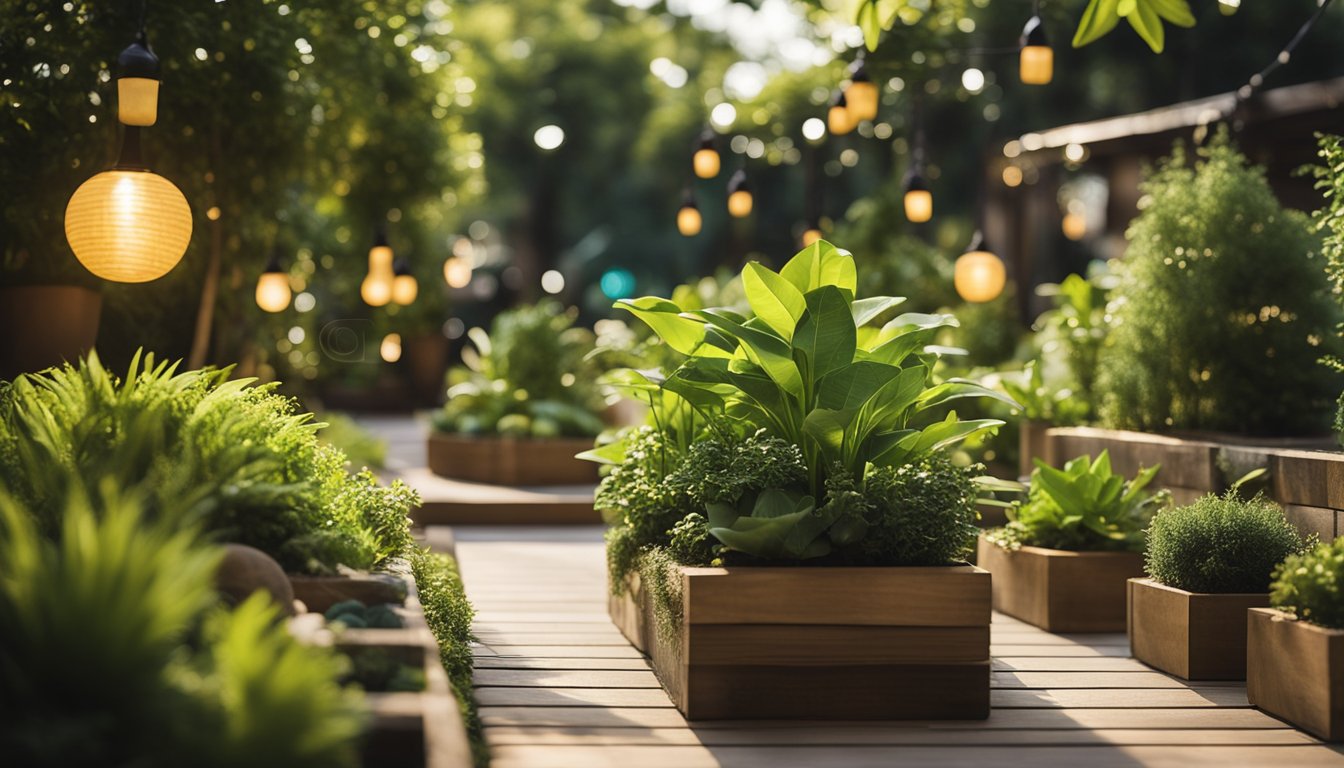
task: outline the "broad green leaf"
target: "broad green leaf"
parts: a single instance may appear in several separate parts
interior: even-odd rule
[[[1141,38],[1145,40],[1153,51],[1159,54],[1163,52],[1165,32],[1161,19],[1149,0],[1136,0],[1133,11],[1125,15],[1128,21]]]
[[[612,465],[620,464],[624,460],[626,453],[626,447],[623,441],[618,440],[608,444],[576,454],[576,458],[601,464]]]
[[[635,299],[626,299],[618,301],[614,306],[632,313],[642,320],[671,348],[685,355],[704,354],[713,356],[715,353],[703,343],[705,339],[705,329],[704,324],[682,314],[681,310],[675,303],[656,297],[642,297]]]
[[[875,51],[880,40],[882,29],[878,16],[876,6],[876,0],[862,0],[856,18],[856,25],[862,30],[865,44],[869,51]]]
[[[746,296],[754,314],[786,340],[792,339],[794,331],[807,306],[803,293],[787,280],[756,262],[747,264],[742,274]]]
[[[876,464],[896,464],[959,443],[970,437],[1002,426],[1004,422],[999,420],[987,419],[959,421],[954,413],[950,413],[946,420],[928,426],[904,438],[892,448],[880,454],[873,456],[871,460]]]
[[[1118,5],[1120,0],[1091,0],[1084,11],[1072,42],[1074,48],[1082,47],[1093,42],[1112,31],[1119,21]]]
[[[609,371],[598,378],[598,383],[612,388],[622,393],[638,399],[645,399],[648,393],[659,391],[666,378],[657,370],[639,370],[627,368],[621,368]]]
[[[855,300],[851,307],[855,327],[863,327],[879,317],[887,311],[905,302],[905,297],[875,297],[871,298]]]
[[[1175,25],[1187,28],[1195,26],[1196,20],[1186,0],[1148,0],[1160,17]]]
[[[768,375],[786,391],[800,398],[803,392],[802,376],[792,357],[792,351],[788,342],[770,333],[743,325],[712,310],[698,310],[692,313],[734,338],[739,342],[750,360],[761,367]]]
[[[797,327],[792,344],[794,350],[800,354],[807,380],[807,391],[815,391],[818,380],[833,371],[852,363],[856,352],[856,330],[846,297],[838,287],[824,286],[806,294],[807,309]]]
[[[935,332],[933,329],[921,329],[908,332],[888,340],[879,345],[870,351],[859,353],[858,358],[892,366],[900,366],[917,349],[922,349]]]
[[[847,291],[852,298],[857,290],[857,274],[853,258],[848,252],[838,249],[826,240],[819,240],[798,253],[785,265],[780,274],[804,294],[824,286],[831,285]]]
[[[970,397],[984,397],[999,401],[1013,408],[1022,408],[1015,400],[1001,392],[987,388],[976,382],[963,379],[951,379],[946,382],[927,389],[920,395],[918,409],[923,410],[934,407],[953,400]]]
[[[838,410],[819,408],[808,413],[803,423],[803,431],[818,444],[828,464],[843,461],[844,438],[855,413],[855,410]]]
[[[821,408],[838,409],[856,409],[861,406],[881,387],[901,372],[900,367],[867,361],[857,361],[851,365],[843,367],[822,378],[818,383],[816,405]]]
[[[811,497],[798,498],[782,490],[773,488],[762,490],[758,495],[751,516],[755,518],[773,519],[804,510],[811,511],[814,507],[813,501]]]

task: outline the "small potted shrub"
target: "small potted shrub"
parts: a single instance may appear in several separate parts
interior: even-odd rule
[[[1247,693],[1250,704],[1330,742],[1344,739],[1344,537],[1320,544],[1302,554],[1291,555],[1275,570],[1270,595],[1271,608],[1250,608],[1248,615],[1247,654]]]
[[[1008,510],[1009,523],[980,535],[977,564],[993,573],[994,609],[1053,632],[1124,632],[1126,580],[1142,575],[1143,533],[1154,509],[1166,503],[1167,494],[1144,491],[1159,467],[1146,468],[1130,481],[1113,473],[1105,450],[1094,461],[1086,455],[1069,460],[1061,471],[1037,460],[1027,497]]]
[[[1247,501],[1230,491],[1224,496],[1207,495],[1190,505],[1166,509],[1155,516],[1147,532],[1145,568],[1148,577],[1129,580],[1129,634],[1133,656],[1151,666],[1186,679],[1238,680],[1246,678],[1246,609],[1269,606],[1269,581],[1274,568],[1289,555],[1302,549],[1303,542],[1296,528],[1287,520],[1279,506],[1261,496]]]
[[[463,349],[464,366],[450,370],[446,405],[435,416],[428,446],[429,468],[438,475],[474,482],[516,485],[559,485],[592,483],[598,480],[594,465],[576,459],[574,455],[591,447],[593,438],[606,427],[599,415],[604,406],[595,382],[600,372],[588,356],[595,346],[592,331],[574,326],[575,312],[564,312],[558,302],[550,301],[505,312],[496,317],[489,334],[477,327],[468,332],[474,347]]]
[[[652,666],[675,704],[690,719],[964,719],[989,715],[989,574],[965,563],[975,540],[977,481],[973,469],[955,466],[944,450],[1003,424],[995,420],[960,420],[950,406],[961,398],[1005,397],[966,380],[936,381],[932,372],[941,348],[931,345],[939,330],[956,324],[952,316],[894,312],[903,299],[891,297],[856,298],[855,259],[821,241],[803,250],[777,273],[753,262],[742,273],[749,310],[685,307],[674,301],[649,296],[617,304],[641,319],[685,359],[668,372],[625,370],[611,378],[651,405],[651,425],[631,429],[587,456],[613,465],[597,491],[597,505],[613,521],[608,537],[613,622],[652,657]]]

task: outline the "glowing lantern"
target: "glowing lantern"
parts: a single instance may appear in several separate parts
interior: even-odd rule
[[[801,234],[801,246],[806,247],[811,245],[822,239],[822,232],[816,224],[812,224]]]
[[[1065,214],[1062,220],[1061,226],[1063,234],[1070,240],[1078,241],[1083,239],[1086,235],[1087,229],[1087,224],[1085,215],[1079,212],[1071,210]]]
[[[922,223],[930,220],[933,212],[933,198],[924,178],[916,172],[912,172],[906,179],[904,199],[904,208],[907,219],[914,223]]]
[[[454,255],[446,259],[444,265],[444,277],[447,284],[453,288],[464,288],[471,283],[473,269],[469,260],[460,256]]]
[[[1021,82],[1025,84],[1042,85],[1051,83],[1053,72],[1053,51],[1048,42],[1043,21],[1039,16],[1033,16],[1026,23],[1020,41],[1020,53],[1019,72]]]
[[[391,298],[394,303],[404,306],[409,305],[414,302],[418,294],[418,281],[411,272],[405,259],[395,259],[393,270],[394,274]]]
[[[88,179],[72,195],[66,208],[64,226],[67,239],[77,259],[96,276],[114,282],[139,283],[157,279],[173,269],[182,258],[190,241],[193,225],[190,207],[180,190],[166,179],[149,171],[140,161],[140,128],[128,127],[125,131],[120,157],[113,167]]]
[[[265,267],[258,280],[255,293],[256,302],[261,309],[270,313],[277,313],[286,309],[290,303],[292,295],[288,274],[280,267],[278,254],[273,254]]]
[[[402,354],[402,343],[400,335],[396,333],[391,333],[386,335],[380,344],[379,350],[381,358],[388,363],[394,363],[399,360]]]
[[[698,148],[693,156],[693,170],[696,176],[703,179],[715,178],[719,173],[721,168],[721,159],[714,143],[714,137],[711,132],[707,131],[701,135]]]
[[[154,125],[157,119],[157,110],[160,80],[160,61],[148,46],[145,33],[142,29],[134,42],[120,53],[117,62],[118,119],[125,125],[145,127]]]
[[[988,249],[980,232],[977,232],[966,252],[956,260],[954,271],[954,286],[959,296],[967,302],[978,303],[988,302],[998,297],[1002,292],[1006,282],[1006,271],[1002,260]]]
[[[753,196],[750,190],[744,170],[738,169],[730,180],[728,187],[727,207],[730,215],[736,218],[744,218],[750,215],[753,208]]]
[[[877,118],[880,94],[878,86],[873,82],[867,72],[863,62],[860,58],[853,65],[850,75],[850,84],[844,89],[844,94],[852,120],[856,123],[863,120],[872,120]]]
[[[830,133],[834,135],[843,135],[852,131],[857,122],[849,110],[846,97],[843,91],[837,91],[836,95],[828,112],[827,119],[827,126]]]
[[[677,213],[676,221],[678,230],[683,236],[691,237],[700,233],[702,226],[702,217],[697,205],[690,191],[688,189],[682,203]]]
[[[395,277],[393,269],[393,252],[388,244],[384,233],[380,230],[375,235],[374,243],[369,252],[369,270],[361,285],[361,296],[365,303],[374,307],[384,306],[392,299],[393,285]]]

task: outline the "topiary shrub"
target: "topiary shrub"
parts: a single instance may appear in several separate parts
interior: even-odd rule
[[[1327,293],[1319,240],[1304,215],[1283,208],[1274,197],[1261,169],[1252,165],[1222,137],[1198,151],[1193,161],[1179,145],[1143,184],[1142,211],[1128,230],[1129,245],[1110,307],[1115,324],[1099,357],[1100,419],[1106,426],[1146,430],[1210,430],[1264,435],[1316,433],[1327,429],[1336,386],[1318,361],[1338,315]]]
[[[1151,578],[1167,586],[1199,593],[1262,593],[1268,591],[1273,569],[1289,555],[1302,550],[1304,542],[1297,530],[1284,516],[1280,506],[1258,495],[1249,501],[1238,498],[1234,490],[1223,496],[1206,495],[1192,504],[1159,512],[1153,519],[1148,531],[1145,570]]]
[[[1319,544],[1304,553],[1291,555],[1274,571],[1269,602],[1275,607],[1292,614],[1298,618],[1327,628],[1344,629],[1344,536],[1332,542]]]

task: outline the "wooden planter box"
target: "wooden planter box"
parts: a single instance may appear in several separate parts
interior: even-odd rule
[[[1019,461],[1018,472],[1020,477],[1026,477],[1030,476],[1035,467],[1033,459],[1039,458],[1047,464],[1054,465],[1054,459],[1052,455],[1053,444],[1050,438],[1051,423],[1042,421],[1022,420],[1019,424]]]
[[[1128,632],[1133,656],[1150,666],[1188,680],[1240,680],[1246,677],[1246,635],[1247,609],[1268,606],[1268,594],[1220,594],[1194,593],[1160,584],[1150,579],[1136,578],[1128,581]]]
[[[408,598],[408,580],[388,573],[362,573],[349,576],[315,576],[288,574],[294,593],[294,598],[302,603],[310,611],[322,613],[337,603],[352,599],[358,600],[368,605],[383,603],[393,603],[400,604]]]
[[[680,568],[683,614],[679,635],[671,642],[659,636],[646,598],[631,590],[629,603],[613,612],[623,633],[641,635],[654,670],[677,708],[690,720],[749,719],[877,720],[882,719],[984,719],[989,715],[989,630],[991,593],[989,573],[970,565],[935,568]],[[619,610],[633,610],[622,623]]]
[[[586,438],[555,438],[539,439],[490,436],[472,436],[432,432],[428,441],[428,463],[431,470],[441,476],[472,482],[501,485],[534,486],[595,484],[598,480],[597,464],[577,459],[575,455],[592,448],[593,440]]]
[[[1248,611],[1247,694],[1251,704],[1323,739],[1330,741],[1344,740],[1344,631],[1327,629],[1296,620],[1290,615],[1268,608],[1253,608]]]
[[[990,542],[982,536],[978,542],[977,563],[993,575],[993,608],[1051,632],[1124,632],[1126,628],[1126,584],[1129,579],[1143,577],[1142,555],[1126,552],[1077,552],[1030,547],[1010,552]]]

